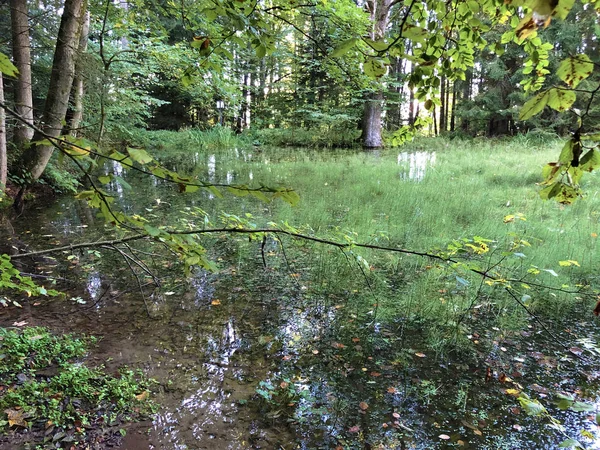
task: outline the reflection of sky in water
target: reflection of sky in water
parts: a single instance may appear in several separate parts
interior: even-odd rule
[[[436,159],[436,152],[403,152],[398,155],[398,165],[403,166],[403,170],[400,175],[402,179],[407,180],[422,181],[425,175],[427,167],[434,164]]]
[[[100,292],[101,284],[102,286],[102,281],[100,276],[98,272],[92,272],[89,276],[87,282],[87,290],[91,298],[95,299]]]
[[[205,446],[214,439],[219,438],[219,443],[223,443],[223,436],[217,436],[217,432],[223,434],[223,429],[218,424],[228,423],[233,424],[238,410],[235,401],[229,400],[231,393],[226,387],[226,375],[231,358],[240,345],[239,331],[235,325],[232,317],[223,326],[220,336],[216,333],[206,336],[205,355],[208,379],[201,382],[200,388],[187,394],[174,412],[162,411],[154,417],[154,429],[167,439],[169,449],[188,449],[192,439],[197,443],[203,442]],[[225,437],[228,444],[226,448],[234,449],[241,448],[234,436],[229,435]],[[187,434],[181,431],[184,421],[188,421]],[[212,448],[204,446],[200,448]]]
[[[201,306],[206,304],[207,300],[211,299],[214,293],[214,288],[211,284],[209,279],[209,275],[207,271],[199,269],[193,277],[191,283],[194,289],[195,293],[195,302],[196,306]]]
[[[208,173],[209,179],[212,183],[213,182],[215,181],[216,169],[216,156],[216,154],[209,155],[207,167],[208,169]]]
[[[227,184],[231,184],[233,182],[234,178],[233,172],[229,171],[228,170],[226,176]]]

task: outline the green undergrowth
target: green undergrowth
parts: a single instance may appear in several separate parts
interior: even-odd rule
[[[127,369],[120,370],[115,376],[105,373],[102,367],[90,368],[83,363],[88,347],[97,341],[93,337],[69,335],[55,335],[44,328],[33,327],[17,330],[0,328],[0,432],[7,434],[16,432],[25,433],[25,440],[56,448],[60,446],[86,442],[87,437],[101,429],[112,428],[116,433],[125,423],[142,419],[153,412],[155,405],[148,399],[151,382],[141,374]]]
[[[360,145],[359,140],[360,131],[355,128],[334,128],[324,127],[307,129],[298,127],[290,127],[288,128],[269,128],[257,130],[251,130],[249,133],[252,137],[253,142],[262,145],[284,147],[332,148],[358,147]]]

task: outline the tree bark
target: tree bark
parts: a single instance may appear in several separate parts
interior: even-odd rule
[[[382,123],[381,119],[383,96],[382,91],[377,93],[373,94],[365,101],[364,106],[362,128],[362,143],[364,148],[379,148],[383,146],[381,134]]]
[[[383,87],[382,83],[376,80],[375,83],[375,92],[368,95],[365,100],[363,112],[361,141],[365,148],[378,148],[383,146],[383,141],[381,136],[382,122]],[[384,39],[388,25],[389,15],[393,0],[368,0],[366,3],[367,10],[369,10],[372,27],[370,34],[371,39],[375,41]]]
[[[78,50],[78,61],[76,65],[76,75],[73,84],[73,113],[69,127],[72,135],[75,136],[78,134],[78,130],[83,117],[84,80],[82,75],[81,60],[87,49],[90,21],[90,13],[88,12],[84,15],[82,14],[83,21],[81,25],[81,29]]]
[[[18,114],[29,123],[33,125],[33,103],[32,86],[31,63],[30,42],[28,16],[27,0],[10,0],[13,57],[15,65],[19,71],[19,75],[16,81],[14,91],[15,109]],[[33,129],[24,124],[19,122],[14,129],[13,140],[17,148],[22,149],[27,145],[33,136]]]
[[[75,73],[75,57],[78,41],[78,34],[82,11],[83,0],[66,0],[59,30],[53,63],[49,89],[42,117],[41,129],[44,133],[53,137],[58,137],[61,133],[68,106],[69,97]],[[28,185],[38,179],[45,169],[54,149],[52,145],[33,145],[26,150],[23,156],[22,166]],[[33,142],[43,140],[44,136],[40,133],[34,133]]]
[[[4,108],[0,107],[0,198],[2,198],[6,186],[7,178],[7,150],[6,127],[5,122],[6,118],[6,114]],[[0,102],[4,103],[4,98],[3,77],[0,72]]]

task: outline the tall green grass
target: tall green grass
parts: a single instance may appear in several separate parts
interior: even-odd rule
[[[429,138],[418,140],[402,148],[370,152],[340,150],[323,152],[275,148],[248,149],[245,155],[225,150],[214,153],[217,181],[223,181],[226,173],[234,174],[236,183],[292,186],[302,198],[297,207],[278,202],[266,204],[252,200],[234,201],[223,208],[235,213],[236,209],[253,214],[252,220],[263,227],[270,221],[303,227],[314,235],[339,240],[349,236],[360,242],[420,251],[444,251],[452,241],[480,236],[490,240],[490,251],[477,257],[470,255],[467,259],[485,270],[499,263],[495,270],[507,277],[526,277],[524,282],[573,289],[579,283],[597,286],[599,263],[596,255],[600,230],[600,184],[597,174],[586,174],[583,187],[587,197],[570,206],[540,200],[538,193],[542,165],[557,158],[562,141],[521,138],[512,140],[451,140]],[[480,277],[463,268],[456,269],[422,257],[358,249],[342,254],[338,249],[311,246],[308,252],[305,247],[294,254],[310,279],[313,287],[345,296],[356,312],[367,320],[375,314],[378,320],[388,323],[409,323],[427,331],[427,339],[434,348],[466,346],[466,335],[483,319],[506,330],[522,328],[528,319],[524,309],[500,286],[482,285]],[[555,320],[569,315],[585,303],[583,297],[546,289],[529,289],[520,283],[513,283],[514,293],[526,303],[529,310]],[[435,152],[436,162],[427,167],[422,181],[403,179],[407,169],[398,158],[400,152]],[[514,241],[528,242],[517,250],[519,256],[506,253]],[[559,261],[575,260],[580,266],[561,266]],[[367,261],[361,272],[359,256]],[[205,167],[197,167],[197,171],[202,177]],[[540,273],[527,274],[535,266]]]

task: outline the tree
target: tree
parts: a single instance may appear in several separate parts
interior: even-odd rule
[[[53,63],[49,89],[43,113],[41,117],[43,134],[39,132],[33,136],[33,145],[25,150],[23,155],[22,168],[24,174],[29,183],[38,179],[43,173],[54,150],[54,146],[44,141],[46,135],[58,137],[61,133],[68,108],[69,99],[75,73],[76,52],[80,29],[81,17],[83,10],[83,0],[66,0],[59,30]]]
[[[32,86],[31,60],[30,43],[30,34],[29,30],[27,0],[10,0],[11,16],[12,40],[13,60],[19,72],[19,76],[15,84],[14,92],[15,108],[19,115],[29,124],[33,124],[34,116]],[[13,141],[17,148],[22,149],[27,145],[33,136],[33,129],[24,123],[18,123],[14,131]]]

